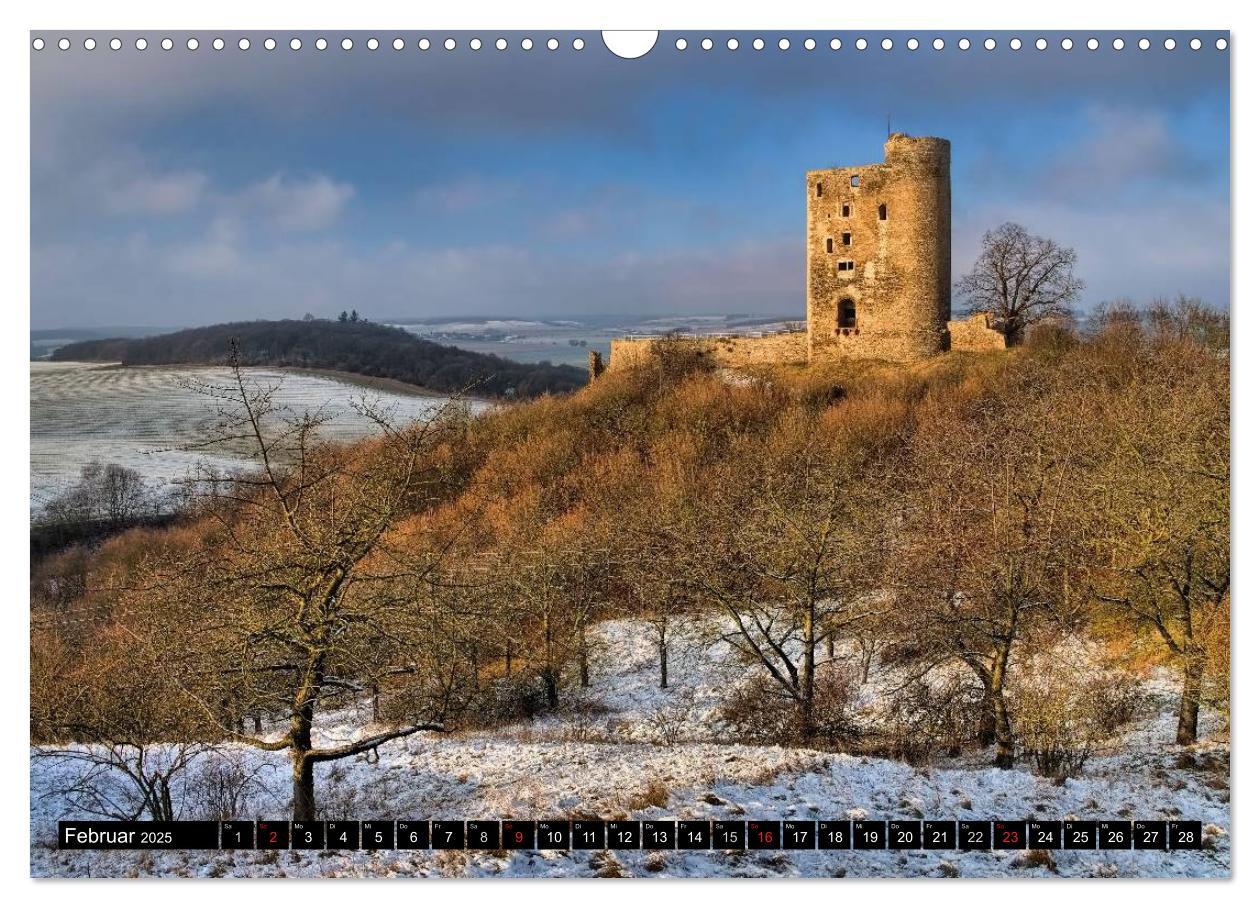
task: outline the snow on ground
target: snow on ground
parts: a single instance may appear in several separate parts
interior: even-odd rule
[[[579,715],[545,717],[487,732],[418,736],[383,747],[376,764],[363,757],[318,767],[317,794],[326,817],[406,819],[622,819],[1065,819],[1201,819],[1207,847],[1197,852],[1057,851],[1044,861],[1030,861],[1028,852],[785,852],[585,851],[481,852],[393,851],[371,852],[58,852],[54,846],[57,819],[76,815],[54,791],[67,768],[32,755],[31,873],[36,876],[361,877],[424,876],[668,876],[672,877],[1137,876],[1222,877],[1230,874],[1229,760],[1227,743],[1204,743],[1190,755],[1172,746],[1174,687],[1166,677],[1149,684],[1160,708],[1133,725],[1115,751],[1091,761],[1084,776],[1059,784],[1024,771],[987,768],[979,756],[944,767],[916,767],[895,761],[799,749],[690,741],[666,745],[680,716],[702,738],[718,739],[715,710],[729,688],[751,669],[732,658],[725,644],[705,644],[692,635],[675,640],[670,690],[659,689],[655,643],[647,626],[621,620],[602,625],[592,685],[581,697]],[[241,750],[258,783],[241,818],[285,818],[288,769],[282,757]],[[356,736],[360,722],[347,711],[322,730],[327,742]],[[1205,720],[1205,737],[1224,737],[1222,719],[1212,713]],[[198,818],[198,795],[190,791],[184,801],[185,818]]]

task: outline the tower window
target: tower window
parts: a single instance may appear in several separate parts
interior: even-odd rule
[[[817,182],[815,187],[816,193],[816,197],[821,197],[823,194],[823,182]]]
[[[852,236],[850,232],[846,232],[842,234],[842,244],[849,247],[852,243]]]
[[[861,179],[859,175],[853,175],[850,179],[850,185],[853,187],[859,187]]]
[[[850,207],[847,203],[842,206],[842,217],[846,217],[846,218],[850,216]]]
[[[886,204],[880,204],[878,210],[878,217],[880,221],[887,220],[887,208]]]
[[[838,263],[838,271],[841,272],[850,271],[854,270],[854,262],[851,260],[843,260]]]
[[[849,299],[845,299],[840,304],[838,308],[838,323],[840,328],[845,329],[856,328],[856,307],[854,302]]]
[[[833,253],[833,239],[829,237],[826,240],[826,249],[827,253]]]

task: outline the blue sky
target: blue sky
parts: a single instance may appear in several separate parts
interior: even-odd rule
[[[797,316],[804,310],[804,170],[880,161],[888,115],[895,130],[948,137],[953,143],[954,277],[974,262],[983,231],[1011,219],[1078,250],[1085,305],[1123,296],[1138,302],[1185,292],[1221,306],[1229,303],[1229,55],[1206,42],[1203,50],[1163,50],[1163,32],[1142,52],[1136,34],[1120,33],[1127,48],[1087,50],[1080,34],[1073,50],[1033,48],[1034,34],[1019,33],[1024,48],[1009,50],[1010,33],[994,33],[998,48],[959,50],[948,32],[943,52],[929,47],[934,33],[917,34],[921,47],[855,48],[856,33],[818,32],[811,52],[791,33],[792,50],[750,47],[755,33],[741,34],[740,50],[700,50],[701,33],[683,33],[689,50],[675,50],[676,33],[664,33],[647,57],[621,61],[588,33],[583,51],[545,49],[546,34],[533,33],[533,50],[520,50],[521,33],[508,33],[509,51],[492,48],[498,33],[480,33],[482,50],[466,49],[471,33],[454,33],[460,49],[416,49],[419,33],[401,33],[407,49],[394,52],[383,32],[381,48],[315,49],[316,33],[302,33],[303,50],[263,50],[264,33],[249,33],[253,48],[212,51],[209,34],[198,34],[201,48],[160,51],[155,33],[141,52],[127,33],[121,51],[81,49],[32,52],[32,326],[189,325],[244,318],[328,315],[352,306],[376,319],[480,315],[531,317],[737,313]]]

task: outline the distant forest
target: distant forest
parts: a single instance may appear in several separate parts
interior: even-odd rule
[[[81,341],[60,346],[50,357],[58,361],[109,361],[131,365],[222,364],[227,360],[232,341],[236,341],[242,365],[336,370],[408,383],[438,392],[466,391],[474,396],[505,397],[533,397],[549,392],[570,392],[586,384],[586,372],[578,367],[548,364],[525,364],[427,341],[403,329],[361,321],[338,321],[313,319],[226,323],[141,338],[117,338]]]

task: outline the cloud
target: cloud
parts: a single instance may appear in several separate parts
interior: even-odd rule
[[[298,231],[313,231],[325,229],[335,224],[356,192],[350,184],[335,181],[323,174],[300,179],[293,179],[279,173],[264,181],[250,186],[239,195],[235,201],[238,206],[246,210],[257,210],[269,222],[283,229]]]
[[[159,174],[140,173],[127,177],[101,175],[102,193],[107,209],[114,213],[127,214],[168,215],[186,212],[196,207],[204,198],[209,180],[204,173],[189,170]]]
[[[165,254],[166,265],[177,275],[199,279],[228,277],[240,278],[244,260],[240,242],[241,226],[230,218],[220,217],[213,221],[204,237],[189,243],[175,245]]]
[[[1086,113],[1086,133],[1081,140],[1065,149],[1050,166],[1049,180],[1060,189],[1096,194],[1099,186],[1113,188],[1147,181],[1199,182],[1212,172],[1171,129],[1167,113],[1150,110],[1128,110],[1092,107]]]

